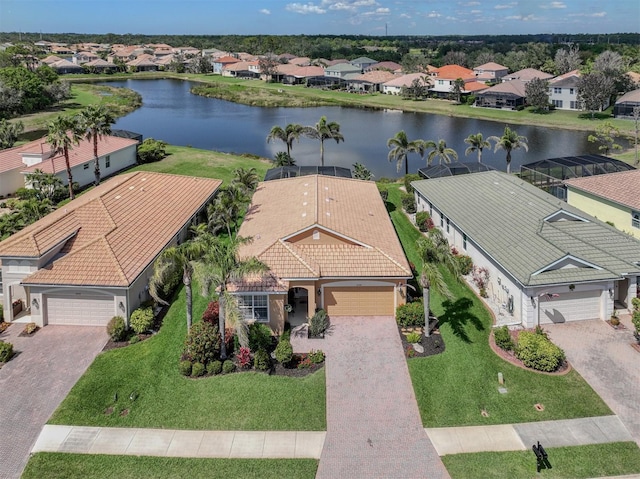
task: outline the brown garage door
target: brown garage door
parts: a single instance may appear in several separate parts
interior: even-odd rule
[[[46,312],[48,324],[101,326],[106,325],[115,314],[114,303],[113,297],[107,297],[99,295],[74,294],[72,295],[47,295],[46,300]]]
[[[330,316],[351,315],[394,315],[394,287],[330,287],[324,288],[324,298],[325,309]]]

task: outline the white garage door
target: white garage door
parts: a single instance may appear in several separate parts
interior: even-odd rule
[[[325,303],[325,308],[329,316],[356,315],[365,316],[388,315],[394,315],[394,287],[381,287],[368,286],[364,287],[328,287],[324,289]]]
[[[69,325],[86,325],[97,326],[106,325],[115,314],[113,297],[109,297],[101,295],[73,294],[69,295],[46,295],[46,311],[48,324]]]
[[[597,319],[601,318],[601,291],[587,291],[585,292],[577,292],[562,294],[560,296],[548,299],[544,296],[540,298],[540,324],[561,323],[571,321],[593,319]]]

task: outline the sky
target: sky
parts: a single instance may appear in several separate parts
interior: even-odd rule
[[[581,33],[591,34],[640,32],[640,0],[459,0],[201,0],[0,0],[0,31],[9,32],[182,34],[221,35],[296,34],[411,35]]]

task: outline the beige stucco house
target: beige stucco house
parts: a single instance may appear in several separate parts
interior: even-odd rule
[[[132,311],[149,298],[148,282],[153,270],[153,262],[164,249],[185,239],[189,228],[212,198],[221,184],[220,180],[144,172],[137,172],[114,177],[0,243],[0,260],[2,267],[4,321],[21,320],[38,324],[105,325],[114,315],[128,319]]]
[[[282,331],[286,320],[293,325],[302,323],[318,309],[325,309],[330,316],[375,315],[393,315],[397,306],[406,302],[406,280],[412,277],[411,270],[375,183],[347,178],[312,175],[261,182],[254,194],[251,205],[239,232],[240,236],[253,238],[252,242],[242,247],[240,253],[242,257],[257,257],[269,266],[270,272],[261,278],[248,278],[229,288],[236,296],[246,319],[268,323],[275,332]]]
[[[603,221],[611,223],[618,229],[640,239],[640,194],[637,187],[640,183],[640,170],[635,169],[626,171],[588,177],[574,178],[564,182],[567,189],[567,202],[571,205],[596,217]]]

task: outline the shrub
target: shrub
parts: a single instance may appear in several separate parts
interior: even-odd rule
[[[207,371],[209,374],[216,375],[220,374],[222,371],[222,362],[218,360],[217,360],[210,362],[207,367]]]
[[[416,181],[422,179],[420,175],[418,174],[408,174],[404,176],[404,185],[407,193],[409,193],[413,195],[414,191],[413,187],[411,186],[411,182]]]
[[[140,341],[140,337],[138,335],[134,335],[129,339],[129,343],[130,345],[135,344]]]
[[[428,221],[430,217],[429,213],[425,211],[421,211],[416,213],[416,216],[415,221],[416,225],[421,232],[425,232],[428,231]]]
[[[211,301],[208,305],[202,316],[202,320],[206,322],[210,323],[214,325],[218,325],[219,319],[219,305],[218,301]]]
[[[260,349],[264,349],[268,351],[272,349],[272,335],[271,330],[266,324],[255,322],[249,326],[248,334],[249,348],[253,351],[257,351]]]
[[[12,343],[2,342],[0,342],[0,363],[3,363],[8,361],[12,358],[14,354],[13,347]]]
[[[403,327],[416,326],[422,326],[425,324],[424,307],[422,301],[414,301],[397,307],[396,312],[396,320],[399,325]]]
[[[29,322],[31,323],[27,323],[24,328],[24,333],[29,335],[34,333],[38,328],[37,324],[34,322]]]
[[[222,365],[222,370],[224,374],[228,374],[233,372],[235,369],[235,364],[230,360],[225,360]]]
[[[519,334],[518,343],[516,347],[516,357],[522,361],[526,366],[540,371],[551,372],[557,370],[564,360],[565,356],[564,351],[553,343],[543,334],[538,334],[527,331],[524,331]]]
[[[632,317],[632,322],[636,331],[636,332],[640,333],[640,311],[634,311]]]
[[[106,327],[107,333],[112,341],[116,342],[118,341],[122,341],[126,332],[126,325],[123,317],[119,316],[114,316],[109,322]]]
[[[251,367],[251,353],[249,348],[245,347],[240,347],[240,348],[236,357],[239,365],[241,369],[247,369]]]
[[[197,362],[192,365],[191,374],[192,377],[198,377],[202,376],[205,372],[205,366],[201,363]]]
[[[270,369],[271,365],[270,356],[268,352],[265,349],[261,348],[256,351],[254,358],[254,365],[255,369],[262,371],[266,371]]]
[[[154,319],[153,311],[151,307],[145,308],[139,308],[134,311],[131,315],[130,321],[130,325],[134,332],[139,334],[149,330],[152,327]]]
[[[633,310],[635,311],[639,311],[640,309],[640,298],[636,297],[637,298],[632,298],[631,303],[632,301]]]
[[[183,357],[194,362],[199,362],[206,365],[212,361],[218,359],[221,345],[221,338],[217,327],[207,322],[200,322],[193,325],[187,336],[185,343]]]
[[[325,355],[322,350],[316,350],[318,351],[311,350],[308,354],[307,358],[308,357],[310,361],[314,364],[318,364],[322,363],[325,359]]]
[[[288,339],[284,340],[281,339],[278,344],[275,350],[275,357],[278,362],[284,365],[286,365],[290,363],[293,357],[293,349],[291,344]]]
[[[461,275],[468,275],[473,269],[473,262],[470,256],[464,255],[459,255],[454,257],[457,263],[458,269]]]
[[[416,332],[412,332],[406,335],[407,342],[408,342],[412,344],[419,343],[421,340],[421,334],[420,334]]]
[[[329,326],[329,318],[325,310],[319,309],[309,320],[309,335],[312,337],[318,337],[323,336],[325,332]]]
[[[488,269],[483,267],[473,267],[473,275],[472,279],[474,283],[479,290],[482,297],[487,297],[486,290],[489,280],[490,275]]]
[[[156,162],[166,157],[166,143],[152,138],[147,138],[138,146],[138,162],[142,164],[145,163]]]
[[[407,213],[412,214],[416,212],[416,207],[415,198],[413,194],[407,193],[403,193],[402,196],[402,203],[403,207]]]
[[[515,345],[511,337],[510,332],[507,326],[502,326],[502,327],[494,329],[494,339],[497,346],[506,351],[512,351]]]
[[[301,355],[299,362],[298,360],[297,368],[300,369],[307,369],[311,367],[312,367],[313,363],[309,357],[308,355]]]
[[[190,376],[192,371],[192,365],[191,361],[187,360],[181,360],[179,364],[179,369],[180,373],[184,376]]]
[[[388,193],[389,195],[388,188],[385,186],[381,186],[379,183],[378,186],[379,192],[384,202],[386,202],[388,199]]]

